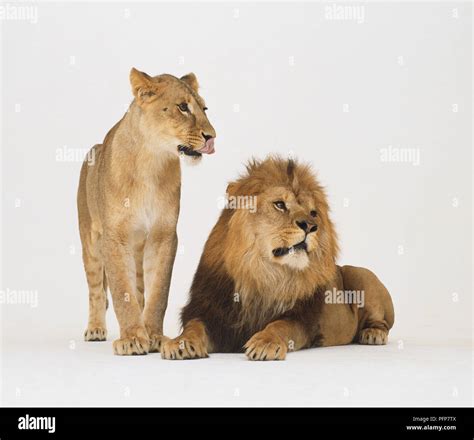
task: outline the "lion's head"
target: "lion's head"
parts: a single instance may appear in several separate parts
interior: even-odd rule
[[[213,233],[215,246],[211,246],[210,260],[224,257],[225,268],[234,281],[238,291],[259,291],[280,300],[283,295],[292,300],[299,296],[312,293],[316,287],[330,281],[335,273],[335,261],[338,250],[337,237],[329,215],[329,209],[324,190],[309,167],[292,160],[285,160],[279,157],[273,156],[263,161],[252,160],[247,166],[246,173],[228,186],[228,208],[224,212]]]
[[[204,100],[198,93],[198,83],[195,75],[191,73],[180,78],[165,74],[152,77],[133,68],[130,73],[130,80],[135,101],[131,104],[138,106],[140,118],[139,125],[148,142],[152,143],[159,139],[161,145],[174,154],[183,154],[196,159],[200,158],[203,153],[208,154],[214,153],[214,139],[216,134],[205,113],[207,109]]]

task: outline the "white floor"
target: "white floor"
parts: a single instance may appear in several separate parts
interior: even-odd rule
[[[2,383],[1,402],[3,406],[472,406],[472,348],[469,342],[462,344],[424,344],[406,339],[402,342],[393,338],[389,345],[380,347],[358,345],[313,349],[290,354],[284,362],[249,362],[241,355],[215,354],[208,359],[189,361],[163,361],[158,353],[137,357],[119,357],[112,354],[111,342],[93,343],[60,341],[30,342],[4,342],[1,352],[2,364]]]

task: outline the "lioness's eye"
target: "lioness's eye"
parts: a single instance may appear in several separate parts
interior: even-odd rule
[[[310,215],[313,217],[316,217],[317,216],[317,212],[315,210],[311,210],[313,211],[310,211]]]
[[[178,105],[179,109],[183,112],[189,112],[189,109],[188,104],[183,102],[184,103],[182,103]]]
[[[274,201],[274,205],[278,210],[282,211],[284,211],[286,210],[286,206],[284,202],[282,201],[276,201],[275,203]]]

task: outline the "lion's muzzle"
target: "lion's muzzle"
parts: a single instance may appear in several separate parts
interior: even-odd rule
[[[290,247],[280,247],[273,250],[272,252],[275,257],[281,257],[289,254],[299,250],[303,250],[307,252],[307,244],[305,240],[304,240]]]

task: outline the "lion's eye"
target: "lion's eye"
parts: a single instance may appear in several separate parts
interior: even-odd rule
[[[313,211],[310,211],[310,215],[313,217],[316,217],[317,216],[317,212],[315,210],[311,210]]]
[[[188,104],[183,102],[184,103],[179,104],[178,107],[182,112],[189,112],[189,109]]]
[[[284,211],[286,210],[286,206],[284,202],[282,201],[276,201],[275,203],[274,201],[274,205],[278,210],[282,211]]]

